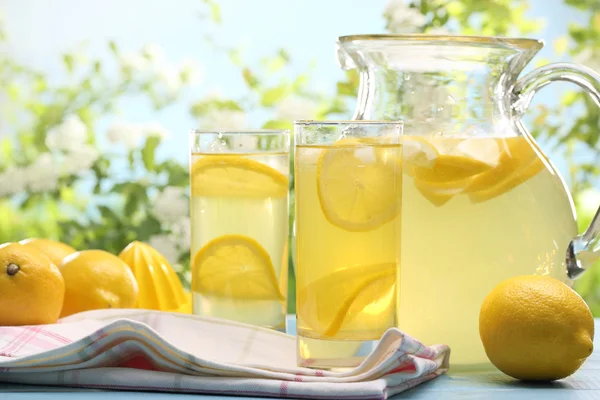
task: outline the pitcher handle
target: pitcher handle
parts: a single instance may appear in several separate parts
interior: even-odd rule
[[[512,91],[513,97],[512,110],[515,120],[519,121],[521,117],[528,108],[534,95],[542,88],[553,81],[565,81],[574,83],[582,88],[587,92],[598,107],[600,107],[600,75],[591,69],[583,66],[569,63],[553,63],[537,69],[524,76],[515,85]],[[576,279],[600,257],[600,207],[592,221],[583,234],[577,236],[571,240],[567,249],[566,260],[567,274],[570,279]]]

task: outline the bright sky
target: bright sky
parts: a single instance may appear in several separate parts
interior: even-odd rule
[[[93,1],[63,0],[42,1],[36,0],[0,0],[0,9],[4,14],[10,40],[7,50],[11,56],[45,71],[55,80],[64,77],[58,55],[85,41],[91,54],[106,54],[106,42],[113,38],[123,50],[134,51],[146,43],[153,42],[162,46],[171,62],[188,57],[196,59],[205,69],[204,83],[187,94],[186,101],[201,97],[210,90],[217,88],[225,95],[235,94],[239,89],[239,74],[223,59],[213,57],[202,39],[207,27],[198,15],[203,8],[200,0],[115,0]],[[247,42],[249,59],[258,59],[282,47],[286,48],[294,60],[294,73],[304,71],[312,59],[317,61],[313,82],[320,87],[332,89],[336,80],[343,75],[334,60],[334,41],[337,36],[356,33],[382,33],[384,28],[382,12],[387,0],[305,0],[301,1],[279,0],[221,0],[224,29],[219,39],[230,44]],[[163,149],[163,155],[187,157],[187,132],[197,124],[189,115],[186,103],[179,104],[157,114],[144,103],[134,100],[124,104],[122,118],[135,122],[159,121],[172,132],[172,138]],[[546,28],[540,35],[548,45],[539,56],[558,60],[552,53],[552,40],[566,33],[568,22],[585,22],[583,16],[562,5],[562,1],[533,0],[530,14],[547,18]],[[556,85],[555,89],[547,89],[536,99],[537,103],[553,101],[565,86]]]

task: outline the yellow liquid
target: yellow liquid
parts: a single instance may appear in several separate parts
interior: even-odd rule
[[[242,235],[258,242],[267,253],[271,261],[280,293],[287,298],[288,262],[287,248],[288,238],[288,196],[264,197],[249,195],[226,195],[222,196],[216,193],[204,196],[191,195],[191,213],[192,241],[191,245],[192,265],[192,287],[199,278],[193,264],[194,256],[210,241],[228,235]],[[268,300],[242,299],[232,296],[216,296],[193,291],[193,314],[226,319],[285,331],[286,300]],[[193,154],[192,159],[193,164],[202,158],[209,159],[213,157],[243,157],[266,165],[278,171],[286,177],[289,173],[288,154],[270,154],[260,155],[253,154],[241,155],[205,155]],[[224,287],[224,293],[235,289]],[[192,178],[192,194],[194,194],[194,182]]]
[[[524,160],[534,160],[535,169],[510,172],[480,182],[482,187],[478,193],[468,191],[467,184],[454,186],[454,195],[443,204],[436,204],[435,192],[423,192],[419,190],[405,153],[404,164],[401,249],[401,269],[398,275],[398,327],[403,331],[428,345],[439,343],[448,344],[452,350],[451,364],[454,369],[474,369],[491,367],[483,349],[478,332],[478,318],[481,305],[486,295],[501,281],[513,276],[538,273],[552,276],[566,282],[565,259],[567,245],[576,232],[574,210],[560,177],[530,146],[523,137],[505,139],[521,150],[519,157]],[[493,139],[481,138],[474,148],[485,148]],[[508,177],[510,182],[503,186],[498,180]],[[445,147],[453,147],[452,139],[447,139]],[[504,162],[511,158],[506,156]]]
[[[357,365],[364,358],[361,347],[364,341],[378,340],[384,331],[395,325],[395,272],[397,268],[399,236],[399,206],[396,214],[386,216],[382,223],[364,230],[349,230],[332,223],[325,213],[318,187],[318,162],[324,152],[336,152],[331,147],[297,146],[295,162],[296,230],[296,265],[298,360],[300,365],[326,368]],[[382,147],[377,150],[380,155],[389,150],[399,154],[399,146],[386,150]],[[396,160],[384,162],[382,168],[396,168],[390,164]],[[392,180],[386,184],[397,185],[400,194],[399,182]],[[391,271],[391,285],[386,276]],[[343,173],[339,179],[349,179]]]

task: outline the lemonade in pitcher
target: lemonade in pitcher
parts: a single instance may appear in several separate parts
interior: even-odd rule
[[[288,214],[289,156],[287,145],[287,133],[268,132],[260,132],[220,134],[194,132],[195,148],[191,160],[191,215],[192,232],[191,257],[193,314],[227,319],[285,331],[288,260]],[[265,150],[261,148],[261,140],[273,136],[275,141],[264,140]]]
[[[453,369],[479,368],[489,364],[478,334],[478,316],[483,299],[497,283],[529,269],[534,273],[553,276],[564,281],[566,277],[564,259],[569,241],[577,233],[573,210],[560,179],[534,144],[526,136],[453,138],[417,136],[405,136],[403,142],[403,198],[402,202],[401,269],[398,276],[398,327],[426,344],[447,343],[452,350]]]
[[[386,137],[381,131],[390,124],[372,124],[363,122],[345,131],[334,123],[308,123],[296,124],[295,172],[296,220],[296,270],[298,357],[300,365],[325,368],[356,366],[370,350],[369,344],[379,339],[388,328],[395,326],[396,278],[398,267],[398,254],[401,182],[399,134],[395,125]]]

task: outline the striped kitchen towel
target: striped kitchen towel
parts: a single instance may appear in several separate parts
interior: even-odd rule
[[[295,337],[267,329],[228,321],[183,314],[131,309],[119,310],[112,309],[85,312],[62,319],[57,324],[19,327],[0,327],[0,382],[139,391],[155,391],[311,399],[384,399],[443,374],[448,367],[450,349],[444,345],[426,346],[395,328],[384,334],[375,350],[358,367],[342,372],[297,367]]]

